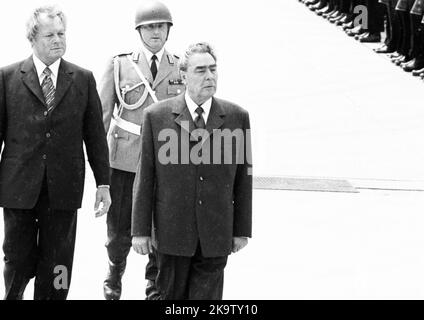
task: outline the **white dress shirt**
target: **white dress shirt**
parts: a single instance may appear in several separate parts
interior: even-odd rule
[[[153,53],[148,50],[145,46],[142,46],[142,50],[150,67],[151,67]],[[157,70],[159,70],[159,68],[160,62],[164,53],[164,46],[160,51],[155,54],[157,58],[156,62]]]
[[[198,115],[195,110],[199,107],[190,97],[187,90],[186,89],[185,96],[185,100],[188,108],[192,117],[193,121],[195,121]],[[201,106],[202,107],[204,111],[202,115],[206,125],[207,121],[210,111],[212,102],[212,98],[210,98],[204,102]]]
[[[33,59],[34,63],[37,73],[40,84],[41,85],[43,81],[44,77],[43,73],[46,67],[47,67],[34,53],[33,55]],[[48,66],[51,71],[52,72],[50,77],[51,77],[53,84],[56,90],[57,84],[58,71],[61,60],[61,58],[59,58],[59,59],[49,66]]]

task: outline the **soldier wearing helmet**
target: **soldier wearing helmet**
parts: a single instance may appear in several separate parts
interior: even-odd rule
[[[173,22],[169,9],[162,2],[150,0],[143,0],[135,15],[135,29],[139,33],[142,44],[139,49],[132,52],[116,55],[109,64],[100,84],[100,96],[102,104],[104,126],[107,133],[111,171],[111,190],[112,204],[107,217],[107,239],[106,246],[109,259],[109,268],[107,276],[104,282],[104,295],[107,300],[116,300],[121,298],[121,279],[125,270],[127,256],[131,247],[131,228],[132,188],[140,151],[140,137],[143,112],[146,107],[155,102],[184,93],[185,88],[181,80],[178,68],[178,57],[170,53],[164,48]],[[156,267],[154,256],[150,255],[148,264],[146,268],[146,277],[148,284],[146,291],[147,299],[154,299],[156,295],[155,287]]]

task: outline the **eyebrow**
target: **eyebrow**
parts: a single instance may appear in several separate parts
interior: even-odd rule
[[[215,67],[218,65],[216,64],[212,64],[210,65],[204,65],[195,67],[195,70],[199,70],[208,68]]]

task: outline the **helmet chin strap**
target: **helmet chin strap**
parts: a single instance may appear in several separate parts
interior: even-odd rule
[[[170,28],[171,27],[168,23],[168,29],[166,38],[164,44],[160,49],[155,52],[152,51],[151,48],[144,39],[141,32],[140,31],[140,26],[137,30],[141,39],[141,40],[143,44],[148,50],[154,54],[160,51],[165,45],[167,41],[169,36]]]

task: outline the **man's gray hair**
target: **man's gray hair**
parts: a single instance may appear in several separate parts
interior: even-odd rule
[[[40,14],[47,14],[48,17],[51,18],[59,17],[66,30],[66,17],[61,9],[55,5],[45,5],[47,6],[42,6],[35,9],[32,14],[28,20],[26,24],[26,36],[29,41],[32,42],[37,34],[40,22]]]
[[[217,59],[217,58],[214,50],[211,45],[205,42],[201,42],[194,44],[190,45],[186,51],[185,52],[179,63],[179,69],[182,71],[187,71],[188,65],[188,61],[190,57],[191,56],[196,53],[209,53],[214,59],[216,63]]]

